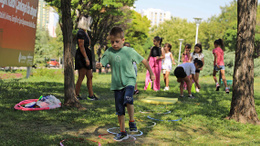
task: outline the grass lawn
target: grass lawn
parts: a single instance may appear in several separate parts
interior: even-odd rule
[[[178,85],[174,76],[170,76],[170,90],[166,92],[162,91],[164,84],[161,77],[161,91],[157,92],[143,90],[145,77],[145,73],[139,73],[137,81],[140,93],[134,96],[135,116],[139,130],[143,131],[143,135],[137,138],[134,143],[132,138],[124,142],[116,142],[112,141],[113,135],[103,135],[102,140],[98,135],[107,134],[107,129],[113,127],[118,127],[117,116],[115,115],[114,96],[113,92],[109,90],[111,81],[111,74],[100,74],[94,73],[93,83],[94,92],[101,99],[98,101],[89,101],[85,100],[81,101],[82,105],[88,109],[85,111],[80,111],[74,108],[63,107],[58,109],[43,111],[15,111],[13,106],[23,100],[39,98],[42,95],[47,95],[51,94],[57,97],[63,102],[64,92],[64,78],[61,70],[57,69],[35,69],[33,74],[29,79],[25,79],[26,71],[18,71],[8,72],[0,71],[0,140],[0,145],[31,145],[35,146],[40,145],[59,145],[61,140],[69,139],[62,144],[69,145],[98,145],[97,141],[104,145],[207,145],[260,145],[260,125],[241,124],[231,120],[223,120],[228,115],[230,108],[232,93],[226,95],[223,86],[219,92],[215,92],[215,85],[212,77],[200,77],[200,83],[202,87],[200,92],[194,95],[198,98],[192,99],[184,98],[178,100],[174,105],[154,105],[140,101],[148,96],[162,96],[172,98],[179,98],[179,90]],[[259,119],[260,117],[260,77],[255,77],[255,103]],[[87,93],[86,83],[81,86],[81,96],[86,97]],[[146,117],[148,116],[157,119],[165,120],[167,121],[155,121]],[[5,74],[12,74],[17,73],[22,74],[22,78],[16,75],[2,75]],[[168,120],[174,120],[182,118],[180,121],[169,122]],[[126,121],[128,120],[128,115],[126,115]],[[128,121],[125,126],[128,128]],[[186,96],[188,91],[185,91]]]

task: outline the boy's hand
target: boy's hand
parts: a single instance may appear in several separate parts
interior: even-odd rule
[[[102,66],[103,65],[99,62],[96,63],[96,68],[100,69]]]
[[[153,73],[150,75],[150,78],[153,82],[155,79],[155,75]]]

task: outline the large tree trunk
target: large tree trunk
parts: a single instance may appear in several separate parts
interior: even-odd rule
[[[257,5],[257,0],[238,0],[237,10],[238,14],[237,41],[237,46],[235,59],[235,63],[233,79],[233,93],[230,112],[228,119],[234,119],[239,122],[244,123],[250,123],[259,124],[259,120],[255,109],[254,94],[254,47],[255,27],[256,23]]]
[[[71,0],[61,0],[62,18],[62,30],[63,34],[64,50],[64,65],[65,63],[64,72],[64,84],[65,96],[64,105],[69,106],[80,108],[82,108],[81,104],[79,102],[76,97],[75,90],[75,86],[74,69],[74,65],[72,53],[72,44],[73,46],[72,37],[72,28],[73,28],[71,16]]]

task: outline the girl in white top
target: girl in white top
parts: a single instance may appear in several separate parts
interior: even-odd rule
[[[194,63],[194,61],[197,57],[197,59],[202,61],[204,65],[204,55],[202,53],[202,45],[199,43],[195,45],[194,51],[195,52],[191,53],[190,61]],[[198,69],[196,69],[195,73],[195,77],[198,82],[199,82],[199,74],[202,69],[202,67]],[[197,86],[196,88],[196,92],[199,92],[199,90]]]
[[[164,91],[170,90],[169,89],[169,76],[170,72],[172,69],[172,64],[176,65],[175,61],[174,60],[173,56],[171,52],[171,48],[172,48],[171,44],[167,43],[164,45],[165,57],[162,61],[162,70],[164,78],[165,86]]]

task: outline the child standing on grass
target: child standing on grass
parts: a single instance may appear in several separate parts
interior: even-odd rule
[[[148,59],[150,67],[151,65],[152,70],[155,75],[155,78],[153,88],[154,91],[159,91],[160,89],[160,80],[161,64],[161,60],[165,58],[165,55],[164,50],[165,49],[161,48],[162,38],[158,37],[160,36],[155,36],[157,37],[154,37],[153,42],[154,46],[151,48],[150,53]],[[150,75],[148,70],[147,69],[145,84],[144,90],[147,90],[148,85],[149,85],[150,83],[152,88],[152,83],[150,79]]]
[[[133,62],[133,64],[136,76],[137,78],[137,67],[136,62]],[[137,88],[137,83],[136,81],[135,87],[134,94],[138,94],[139,92],[139,90]],[[124,45],[124,46],[129,47],[131,47],[129,42],[125,42]]]
[[[190,44],[186,44],[185,46],[184,53],[182,55],[182,62],[185,63],[190,62],[190,57],[191,45]],[[185,81],[183,85],[184,89],[185,91],[187,89],[187,85]]]
[[[184,97],[183,92],[183,86],[184,82],[186,82],[189,96],[187,97],[191,98],[195,98],[191,93],[191,88],[192,82],[190,77],[188,76],[192,75],[192,79],[193,79],[197,87],[200,89],[200,86],[195,77],[195,70],[201,68],[203,66],[203,62],[200,60],[196,59],[195,58],[194,63],[184,63],[178,66],[174,71],[174,75],[176,76],[177,80],[180,84],[180,97]]]
[[[195,45],[194,51],[191,55],[190,61],[194,63],[194,61],[197,57],[197,59],[202,61],[204,65],[204,55],[202,53],[202,45],[199,43]],[[195,73],[195,77],[198,83],[199,81],[199,74],[202,69],[203,68],[198,68],[200,69],[196,69]],[[199,92],[199,90],[197,86],[196,87],[196,92]]]
[[[156,79],[146,59],[141,56],[132,48],[127,47],[123,46],[125,40],[124,35],[122,28],[118,27],[114,27],[110,32],[110,39],[112,47],[108,48],[105,52],[101,59],[101,63],[97,63],[97,68],[110,64],[111,65],[112,81],[110,89],[114,91],[115,97],[116,114],[118,115],[118,120],[120,127],[120,132],[114,138],[115,141],[121,141],[129,137],[125,129],[125,107],[126,105],[129,116],[129,132],[138,132],[134,118],[134,111],[133,98],[134,88],[136,81],[136,77],[133,65],[132,63],[134,62],[138,63],[142,62],[148,70],[151,76],[151,80]]]
[[[216,73],[220,70],[221,75],[223,82],[225,86],[225,92],[228,93],[229,93],[229,89],[227,85],[227,82],[225,77],[225,73],[224,58],[224,53],[223,48],[224,50],[224,44],[222,39],[219,39],[214,41],[214,45],[215,49],[213,50],[214,58],[214,62],[213,77],[216,84],[216,91],[219,91],[220,86],[218,82],[217,81]]]
[[[164,91],[170,90],[169,89],[169,76],[170,72],[172,69],[172,64],[176,65],[175,61],[174,60],[173,56],[171,52],[171,48],[172,48],[171,44],[167,43],[164,45],[165,57],[162,61],[162,69],[165,85]]]

